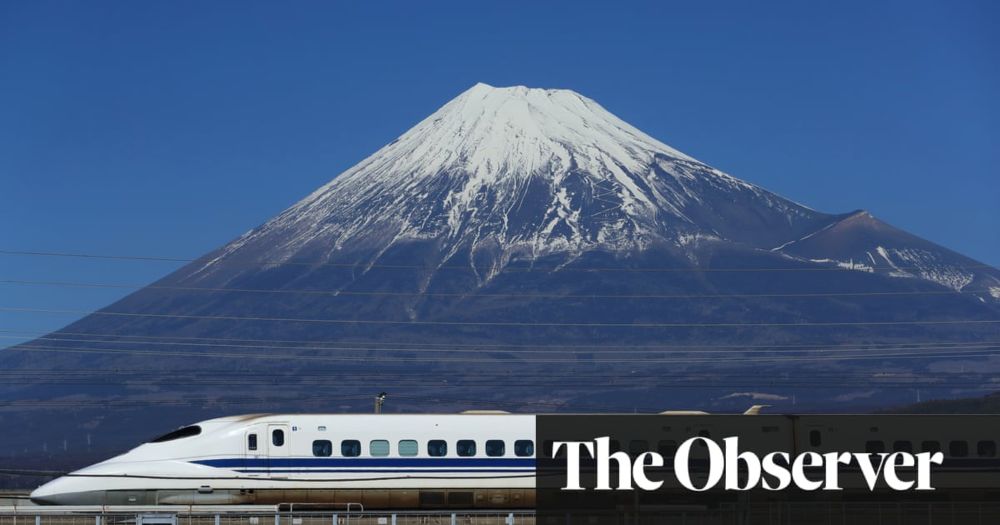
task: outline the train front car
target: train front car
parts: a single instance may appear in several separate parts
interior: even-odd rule
[[[255,415],[211,420],[182,428],[113,458],[59,478],[35,490],[30,497],[37,503],[55,505],[256,504],[306,503],[361,504],[366,508],[528,508],[534,504],[535,473],[534,416],[495,414],[434,415],[290,415]]]
[[[246,421],[260,416],[244,416],[210,420],[177,429],[141,445],[123,454],[70,473],[43,485],[31,493],[30,499],[38,505],[145,505],[168,504],[232,504],[249,503],[250,498],[240,495],[239,491],[214,491],[213,486],[230,484],[215,469],[193,462],[193,458],[232,455],[240,450]]]

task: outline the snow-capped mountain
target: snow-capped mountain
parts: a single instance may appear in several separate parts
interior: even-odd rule
[[[591,100],[571,91],[492,87],[478,83],[399,137],[271,220],[145,288],[53,334],[0,353],[0,366],[9,369],[65,369],[81,375],[109,370],[143,370],[143,381],[124,382],[116,375],[97,392],[87,385],[0,385],[0,400],[171,401],[163,407],[105,418],[106,410],[67,410],[64,416],[131,445],[150,418],[179,424],[239,410],[223,403],[255,402],[249,410],[368,410],[370,391],[390,390],[398,408],[432,411],[480,406],[526,410],[593,409],[740,408],[747,397],[825,408],[844,402],[867,407],[912,401],[906,388],[879,388],[884,378],[919,377],[924,395],[956,395],[1000,380],[1000,362],[989,354],[1000,333],[1000,274],[997,270],[881,222],[866,212],[824,214],[723,173],[637,130]],[[0,424],[27,428],[43,420],[29,414],[0,416]],[[942,373],[977,374],[955,383]],[[0,448],[12,451],[27,444],[0,441]],[[45,431],[18,434],[35,441]]]
[[[295,260],[314,262],[349,260],[362,266],[373,264],[391,248],[418,241],[433,241],[440,254],[426,264],[464,263],[480,272],[481,281],[497,275],[513,260],[531,260],[554,254],[568,261],[588,251],[633,254],[660,245],[682,251],[691,264],[701,264],[696,250],[684,248],[692,243],[729,242],[783,254],[801,261],[929,280],[959,291],[978,279],[985,294],[1000,283],[987,268],[879,222],[866,213],[835,216],[815,211],[719,171],[651,137],[618,118],[592,100],[565,89],[496,88],[479,83],[439,109],[398,138],[267,223],[237,239],[215,255],[193,275],[196,280],[226,271],[224,262],[230,258],[272,264]],[[823,240],[853,235],[862,219],[870,231],[849,242]],[[820,243],[840,243],[833,251],[818,248]]]

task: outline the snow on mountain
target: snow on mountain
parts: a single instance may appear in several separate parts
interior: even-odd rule
[[[353,252],[381,253],[394,244],[419,239],[440,239],[445,260],[466,248],[471,255],[484,248],[494,252],[497,271],[512,257],[537,257],[555,253],[577,254],[593,248],[617,252],[641,250],[658,241],[681,247],[695,239],[747,241],[785,239],[826,222],[828,217],[720,172],[639,131],[589,99],[569,90],[530,89],[525,87],[496,88],[478,83],[398,138],[260,228],[247,233],[219,254],[216,261],[256,243],[268,242],[267,261],[279,262],[302,256],[325,259]]]
[[[374,264],[384,253],[408,243],[432,242],[436,253],[429,265],[466,264],[481,271],[485,281],[499,274],[510,262],[557,255],[568,261],[593,251],[624,255],[663,245],[691,264],[701,264],[698,247],[713,243],[737,243],[748,248],[778,253],[804,262],[927,280],[958,291],[977,280],[978,273],[964,268],[983,266],[878,221],[865,212],[843,215],[820,213],[723,173],[651,137],[615,116],[592,100],[565,89],[497,88],[478,83],[393,141],[259,228],[252,230],[209,257],[193,276],[199,279],[215,277],[221,261],[231,258],[274,264],[289,261],[350,261],[361,266]],[[982,284],[1000,284],[995,276]]]
[[[822,263],[831,263],[848,269],[870,272],[877,272],[896,278],[918,279],[932,282],[955,291],[962,291],[971,285],[983,292],[983,297],[991,297],[987,290],[992,286],[1000,285],[1000,279],[995,270],[985,265],[886,224],[865,211],[858,211],[797,240],[782,245],[774,249],[783,253]]]

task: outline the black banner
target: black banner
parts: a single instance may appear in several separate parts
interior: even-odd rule
[[[635,415],[589,416],[554,415],[537,417],[538,468],[537,497],[539,523],[812,523],[823,524],[1000,523],[1000,416],[925,416]]]

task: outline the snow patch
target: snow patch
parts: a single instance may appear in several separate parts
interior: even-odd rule
[[[733,392],[718,399],[729,399],[746,397],[754,400],[777,401],[789,400],[789,397],[771,393],[753,392]]]
[[[848,261],[843,261],[831,259],[809,259],[809,262],[825,264],[831,264],[844,269],[869,273],[874,273],[875,268],[862,262],[850,260]]]
[[[894,249],[886,249],[879,246],[879,252],[895,271],[889,274],[895,276],[916,277],[934,282],[956,291],[960,291],[971,283],[975,276],[972,272],[941,260],[939,254],[925,250],[912,248]],[[892,259],[899,260],[898,266]]]

